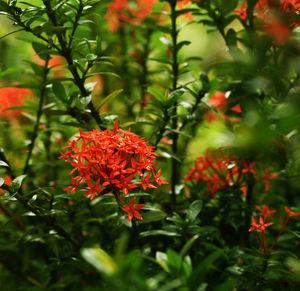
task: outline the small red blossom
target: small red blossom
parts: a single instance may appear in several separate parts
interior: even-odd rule
[[[218,119],[218,115],[227,121],[234,121],[234,119],[230,119],[229,117],[225,115],[226,107],[228,106],[228,102],[226,97],[226,93],[218,91],[217,91],[209,98],[208,103],[209,104],[214,107],[217,111],[217,113],[213,111],[209,111],[205,113],[205,120],[208,122],[212,122]],[[235,106],[230,109],[230,110],[235,112],[237,113],[241,113],[242,111],[240,105],[235,105]]]
[[[278,174],[276,173],[269,174],[267,170],[265,169],[263,174],[262,179],[264,183],[265,187],[265,191],[268,191],[270,188],[270,180],[273,179],[274,179],[278,177]]]
[[[287,212],[289,217],[293,216],[297,216],[300,215],[300,212],[293,212],[288,208],[285,206],[284,207],[285,211]]]
[[[264,205],[266,206],[262,209],[258,206],[256,206],[256,209],[262,213],[264,219],[269,215],[273,213],[275,213],[278,211],[274,210],[269,210],[269,206],[268,205]]]
[[[64,188],[65,191],[72,191],[73,194],[77,189],[85,190],[84,197],[89,196],[91,200],[97,195],[111,192],[116,193],[120,201],[126,205],[118,194],[120,190],[127,197],[129,190],[141,187],[144,191],[148,188],[157,188],[154,183],[160,186],[168,183],[160,179],[161,173],[161,169],[156,172],[153,166],[153,162],[157,157],[152,146],[148,146],[146,141],[133,133],[129,130],[125,131],[119,128],[117,119],[112,130],[107,129],[103,131],[95,130],[88,132],[84,132],[79,128],[80,134],[73,140],[68,142],[68,146],[64,147],[66,152],[61,152],[61,158],[70,163],[73,167],[70,173],[72,186]]]
[[[254,230],[258,230],[259,228],[259,224],[257,224],[255,219],[252,215],[251,219],[252,221],[251,227],[252,226],[248,231],[250,232]]]
[[[7,120],[16,118],[20,117],[23,111],[23,109],[19,109],[7,110],[11,107],[23,106],[25,100],[27,96],[31,96],[33,94],[32,93],[29,89],[25,88],[11,87],[0,88],[0,118],[7,119]]]
[[[235,11],[234,9],[234,13],[236,13],[241,19],[246,20],[247,16],[247,10],[248,6],[246,1],[244,1],[241,6],[240,10],[236,9]]]
[[[252,227],[249,230],[250,233],[251,231],[256,230],[265,231],[265,229],[273,224],[273,222],[267,223],[266,224],[264,218],[260,216],[259,220],[259,224],[257,224],[255,219],[252,215],[252,225],[251,223]]]
[[[143,219],[138,210],[142,209],[145,205],[146,204],[142,204],[134,205],[135,204],[135,200],[133,196],[131,199],[130,205],[129,206],[125,204],[124,205],[126,206],[122,207],[121,208],[121,209],[128,213],[128,220],[130,221],[135,217],[140,220],[142,220]]]
[[[6,175],[3,176],[4,182],[4,184],[8,186],[11,184],[12,180],[10,176]],[[6,190],[0,188],[0,194],[2,194],[6,192]]]

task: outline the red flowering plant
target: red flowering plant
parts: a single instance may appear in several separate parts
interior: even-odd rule
[[[186,176],[184,181],[187,183],[198,184],[205,181],[207,189],[205,193],[211,197],[215,198],[215,192],[232,187],[238,188],[246,195],[248,185],[247,180],[247,173],[251,173],[255,176],[257,181],[262,179],[265,185],[265,190],[268,191],[270,187],[270,183],[269,180],[277,177],[278,175],[274,173],[270,175],[265,174],[260,178],[258,171],[255,169],[256,161],[249,163],[244,159],[241,159],[234,155],[231,148],[220,148],[212,150],[207,148],[205,155],[197,158],[194,166]]]
[[[72,186],[64,188],[65,191],[72,191],[73,194],[77,189],[85,190],[84,197],[89,196],[92,200],[97,195],[113,192],[123,206],[120,208],[128,213],[128,219],[130,222],[134,216],[138,219],[142,219],[142,216],[137,212],[146,205],[144,204],[135,205],[134,197],[132,197],[129,205],[125,203],[121,196],[127,197],[130,190],[138,188],[145,190],[148,188],[154,188],[168,183],[160,179],[161,173],[161,169],[157,171],[154,170],[153,162],[157,157],[152,146],[148,146],[146,141],[133,133],[129,130],[125,131],[119,128],[117,120],[112,131],[108,129],[103,131],[95,130],[87,132],[83,132],[79,128],[80,134],[73,140],[68,142],[69,146],[62,148],[68,150],[60,156],[74,167],[70,173]]]
[[[266,244],[265,231],[266,227],[273,225],[273,222],[266,222],[266,219],[270,214],[278,212],[275,210],[269,210],[269,205],[264,205],[266,206],[262,209],[258,206],[255,208],[263,214],[259,218],[259,224],[258,224],[253,216],[252,217],[252,222],[251,227],[248,232],[253,232],[251,231],[255,230],[257,235],[258,240],[264,251],[265,254],[267,250],[272,250],[275,246],[278,240],[282,234],[291,216],[299,216],[300,212],[294,212],[285,206],[284,207],[284,208],[288,215],[279,233],[270,248],[267,248]],[[258,231],[262,232],[261,233],[261,238],[259,235]]]
[[[257,2],[254,8],[254,15],[258,21],[257,22],[258,24],[262,20],[262,27],[264,32],[272,38],[273,38],[275,43],[278,45],[284,44],[290,37],[291,33],[295,28],[299,26],[300,22],[299,16],[300,8],[300,1],[296,0],[286,0],[272,1],[262,0]],[[243,22],[247,21],[247,13],[248,5],[246,1],[242,1],[241,8],[233,11],[238,14],[242,21]]]

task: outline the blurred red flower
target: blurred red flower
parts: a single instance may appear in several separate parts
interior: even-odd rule
[[[24,101],[26,97],[32,95],[32,93],[29,89],[25,88],[11,87],[0,88],[0,118],[7,119],[7,120],[17,118],[22,114],[23,110],[22,109],[18,109],[6,110],[12,107],[24,106]]]
[[[8,186],[11,184],[12,180],[10,176],[6,175],[3,176],[4,182],[4,184]],[[6,192],[7,191],[0,188],[0,194],[2,194]]]
[[[215,109],[219,112],[217,113],[211,110],[205,113],[205,120],[208,122],[212,122],[218,119],[218,113],[225,119],[225,120],[229,120],[227,116],[224,114],[226,107],[228,104],[227,100],[226,95],[224,92],[216,91],[211,96],[208,101],[208,105],[209,104],[215,108]],[[231,111],[236,111],[234,112],[240,113],[242,112],[241,107],[237,105],[233,107],[232,106]]]
[[[119,27],[124,25],[124,23],[131,23],[136,25],[141,23],[145,18],[151,14],[152,8],[155,4],[155,0],[138,0],[132,1],[132,7],[128,0],[114,0],[109,4],[107,13],[105,19],[109,22],[111,31],[116,31]],[[133,6],[136,7],[137,8],[133,8]]]

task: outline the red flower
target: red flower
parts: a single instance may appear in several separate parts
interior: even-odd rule
[[[144,139],[136,135],[129,130],[127,132],[119,128],[117,120],[112,131],[108,129],[103,131],[95,130],[88,132],[83,132],[79,128],[80,134],[73,140],[68,142],[69,146],[62,148],[68,150],[64,153],[61,153],[61,157],[71,164],[74,167],[70,173],[72,186],[67,187],[63,190],[75,192],[78,189],[85,190],[84,197],[89,196],[92,200],[97,194],[111,192],[116,193],[120,201],[126,205],[118,194],[118,190],[122,191],[126,197],[130,189],[142,187],[144,191],[148,188],[158,188],[152,183],[156,183],[159,186],[168,183],[160,179],[161,171],[155,172],[153,165],[153,161],[157,156],[154,152],[154,146],[148,146]]]
[[[8,186],[11,184],[12,180],[10,177],[11,176],[6,175],[5,174],[3,178],[4,180],[4,184]],[[0,194],[2,194],[6,192],[7,191],[0,188]]]
[[[226,95],[224,92],[216,91],[210,98],[208,101],[208,105],[209,104],[216,108],[216,109],[220,115],[222,117],[226,120],[228,120],[228,116],[225,116],[225,110],[228,104],[227,100]],[[218,115],[217,113],[212,111],[208,111],[205,115],[205,119],[207,122],[211,122],[217,120]],[[242,111],[240,105],[236,105],[230,109],[230,110],[238,113],[241,113]]]
[[[241,19],[246,20],[247,16],[247,10],[248,6],[246,1],[244,1],[241,6],[241,9],[239,10],[235,9],[237,10],[234,10],[234,14],[235,13],[239,15]]]
[[[198,183],[201,181],[205,181],[208,189],[205,193],[212,197],[215,197],[215,192],[226,188],[233,187],[237,187],[243,190],[246,185],[246,178],[243,174],[245,171],[244,167],[245,163],[244,159],[239,159],[234,155],[232,154],[232,150],[229,148],[221,148],[213,150],[207,149],[205,156],[198,157],[193,168],[187,175],[185,178],[185,182],[192,181]],[[254,165],[250,164],[254,167]]]
[[[105,18],[110,24],[110,30],[115,31],[126,22],[128,22],[136,25],[142,22],[145,18],[151,14],[152,8],[155,3],[155,0],[135,0],[135,6],[138,9],[133,9],[128,2],[128,0],[113,0],[108,7],[108,11]]]
[[[255,219],[252,215],[251,220],[252,218],[252,222],[251,226],[252,226],[248,231],[250,232],[254,230],[258,230],[259,228],[259,224],[257,224]]]
[[[252,226],[249,230],[249,232],[253,231],[254,229],[259,230],[263,232],[265,231],[266,227],[272,226],[273,222],[269,223],[265,223],[264,218],[260,216],[259,220],[259,224],[257,224],[255,219],[252,215]]]
[[[132,196],[131,201],[129,206],[125,204],[124,204],[125,206],[120,208],[126,212],[128,212],[128,220],[130,221],[135,217],[140,220],[142,220],[143,219],[139,212],[137,210],[143,209],[142,208],[146,205],[144,204],[133,205],[135,204],[134,196],[133,198]]]
[[[255,164],[256,166],[256,162],[253,162],[248,166],[245,160],[244,162],[243,160],[244,168],[242,171],[242,173],[246,173],[249,172],[255,174],[257,174],[257,171],[255,170],[254,169]]]
[[[0,118],[7,119],[17,118],[22,115],[23,110],[19,109],[7,110],[11,107],[23,106],[24,105],[24,101],[26,97],[32,95],[31,91],[30,90],[25,88],[11,87],[7,87],[5,88],[1,88],[0,91]]]
[[[278,211],[274,210],[269,210],[269,206],[268,205],[264,205],[266,206],[262,209],[258,206],[256,206],[256,209],[261,212],[264,218],[264,219],[269,215],[272,213],[276,213]]]
[[[289,217],[293,216],[297,216],[300,215],[300,212],[293,212],[285,206],[284,207],[285,211],[287,212]]]
[[[262,178],[263,181],[265,186],[265,191],[268,191],[270,188],[270,180],[273,179],[277,178],[278,176],[278,174],[276,173],[268,174],[268,172],[265,168]]]

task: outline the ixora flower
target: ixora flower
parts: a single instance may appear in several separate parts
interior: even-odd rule
[[[92,200],[96,195],[113,192],[123,205],[122,210],[128,212],[128,218],[131,222],[133,216],[139,219],[143,219],[137,211],[142,208],[144,204],[134,206],[135,200],[132,198],[129,206],[122,200],[121,195],[126,197],[131,189],[140,188],[144,190],[148,188],[157,188],[156,184],[160,186],[168,183],[160,179],[161,174],[161,170],[156,172],[153,167],[153,162],[157,156],[154,152],[154,146],[148,146],[146,141],[133,133],[129,130],[125,131],[119,128],[117,120],[112,131],[108,129],[103,131],[95,130],[87,132],[83,132],[79,128],[80,134],[73,140],[68,142],[68,146],[63,148],[68,150],[64,153],[61,152],[61,158],[70,163],[74,167],[70,173],[72,186],[64,188],[65,191],[72,191],[73,194],[77,189],[81,189],[85,190],[84,197],[90,196]]]
[[[32,93],[29,89],[25,88],[11,87],[0,88],[0,118],[6,119],[8,120],[10,119],[14,119],[20,117],[23,111],[24,110],[20,109],[6,110],[12,107],[22,106],[24,105],[24,101],[26,97],[32,95]]]
[[[197,158],[194,166],[190,171],[185,178],[185,182],[190,182],[198,184],[202,181],[206,183],[207,189],[206,194],[214,198],[217,191],[232,187],[240,188],[244,194],[248,187],[247,182],[247,175],[250,173],[256,176],[257,181],[263,180],[267,192],[270,188],[269,180],[277,177],[278,175],[274,173],[269,175],[266,169],[261,177],[255,168],[257,162],[254,162],[248,164],[245,159],[240,159],[235,156],[231,148],[223,148],[225,147],[212,150],[207,148],[206,154]],[[266,178],[266,172],[268,178]]]

